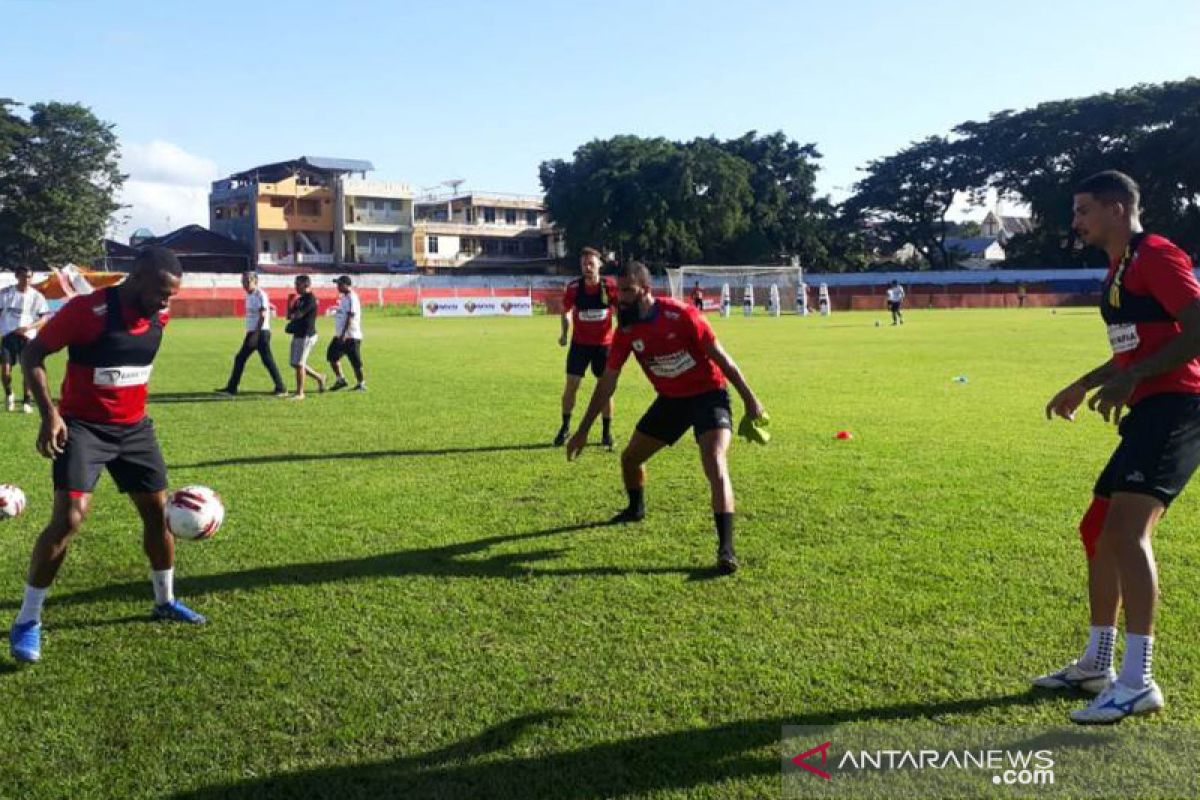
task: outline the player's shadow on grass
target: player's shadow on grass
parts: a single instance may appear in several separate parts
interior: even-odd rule
[[[1038,703],[1046,696],[1024,693],[926,704],[901,704],[747,720],[706,728],[642,736],[539,755],[523,755],[511,752],[534,728],[562,726],[564,738],[570,738],[574,715],[564,712],[543,712],[518,717],[444,748],[395,759],[289,773],[213,786],[175,795],[173,800],[241,800],[304,797],[431,799],[458,797],[581,800],[714,789],[727,782],[773,778],[776,791],[781,770],[781,743],[783,726],[825,726],[861,722],[909,722]]]
[[[150,394],[147,401],[151,405],[161,403],[165,404],[178,403],[206,403],[210,402],[223,403],[232,402],[239,398],[262,399],[269,398],[275,401],[273,391],[240,391],[236,398],[209,392],[186,392]]]
[[[593,577],[639,575],[683,575],[689,580],[701,580],[717,576],[715,568],[661,566],[629,567],[610,566],[549,568],[543,565],[564,555],[566,548],[544,548],[496,554],[481,558],[476,556],[494,547],[611,526],[606,520],[562,526],[539,531],[493,536],[477,540],[336,561],[278,565],[210,575],[176,578],[178,594],[189,599],[209,594],[281,586],[312,585],[387,577],[483,578],[525,580],[549,577]],[[146,580],[113,584],[53,597],[55,606],[108,602],[145,601],[150,590]],[[11,601],[0,604],[0,608],[15,609],[20,604]],[[77,623],[81,627],[105,623]]]
[[[547,450],[554,449],[554,445],[546,443],[532,444],[500,445],[475,447],[458,447],[423,449],[345,452],[335,453],[285,453],[231,458],[184,464],[170,464],[169,469],[185,469],[301,462],[335,460],[364,460],[409,457]]]

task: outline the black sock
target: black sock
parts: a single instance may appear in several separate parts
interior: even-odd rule
[[[644,512],[644,488],[627,488],[627,492],[629,500],[629,509],[638,512]]]
[[[610,438],[611,418],[603,417],[602,420],[602,429],[604,438]]]
[[[734,542],[734,512],[717,512],[713,515],[719,543],[719,549],[724,552],[725,551],[732,553]]]
[[[562,415],[562,424],[559,432],[564,432],[568,431],[570,427],[571,416],[570,412]]]

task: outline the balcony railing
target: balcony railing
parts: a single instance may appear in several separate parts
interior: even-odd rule
[[[267,253],[258,253],[258,263],[268,265],[289,266],[306,265],[330,265],[334,263],[334,256],[330,254],[314,254],[302,253],[283,256]]]

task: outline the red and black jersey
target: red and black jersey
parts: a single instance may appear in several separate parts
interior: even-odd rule
[[[595,286],[588,286],[582,278],[571,281],[566,288],[563,300],[564,313],[572,313],[572,342],[585,345],[610,345],[613,339],[613,322],[617,300],[617,283],[612,277],[601,277]]]
[[[632,352],[657,392],[665,397],[690,397],[726,387],[725,377],[708,353],[708,347],[717,340],[712,328],[696,308],[668,298],[660,298],[655,300],[648,318],[618,330],[614,339],[607,365],[609,369],[620,370]]]
[[[142,317],[134,309],[122,307],[118,287],[113,287],[88,295],[75,297],[54,315],[38,335],[48,354],[67,347],[68,360],[59,403],[59,414],[89,422],[115,424],[135,424],[144,417],[150,374],[169,316],[165,311],[148,318]]]
[[[1124,258],[1110,265],[1104,284],[1101,300],[1101,314],[1107,324],[1114,363],[1122,369],[1132,366],[1159,351],[1182,332],[1175,316],[1186,306],[1200,297],[1200,285],[1197,281],[1189,257],[1166,238],[1151,234],[1139,234],[1131,241]],[[1149,396],[1162,393],[1200,394],[1200,359],[1194,359],[1171,371],[1145,379],[1139,383],[1130,399],[1130,406]]]

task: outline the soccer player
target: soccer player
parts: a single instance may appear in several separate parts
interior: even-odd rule
[[[738,567],[734,544],[734,494],[727,464],[727,453],[732,437],[732,413],[726,382],[732,383],[744,402],[747,416],[757,419],[766,415],[763,407],[701,313],[693,307],[668,298],[653,298],[648,269],[636,261],[623,268],[618,278],[618,328],[607,364],[579,427],[566,446],[569,461],[583,452],[591,424],[615,391],[623,364],[633,353],[658,395],[638,424],[620,458],[629,505],[612,519],[615,523],[640,521],[645,516],[645,463],[662,448],[674,444],[689,428],[693,430],[700,450],[702,466],[709,483],[718,542],[717,567],[722,574],[732,574]]]
[[[253,272],[244,272],[241,279],[242,286],[246,294],[245,313],[245,334],[243,342],[235,357],[233,367],[227,384],[215,393],[231,396],[236,396],[246,362],[253,353],[257,351],[274,384],[275,397],[287,397],[287,391],[273,356],[270,345],[271,338],[270,323],[272,307],[267,295],[258,285],[258,275]]]
[[[366,387],[361,352],[361,342],[363,338],[361,303],[358,294],[352,290],[352,279],[346,274],[335,279],[336,288],[340,295],[335,314],[335,333],[327,349],[326,357],[335,376],[335,381],[330,391],[339,391],[348,385],[339,363],[343,355],[349,360],[356,377],[355,391],[366,391]]]
[[[49,312],[45,297],[37,290],[30,286],[30,272],[26,266],[17,266],[14,271],[17,284],[0,289],[0,378],[3,384],[7,412],[17,411],[12,387],[12,368],[20,363],[21,355],[27,343],[45,323]],[[25,413],[32,413],[29,383],[24,380],[21,410]]]
[[[36,449],[52,461],[54,496],[51,518],[33,547],[23,602],[9,635],[11,656],[20,662],[37,662],[41,654],[41,611],[46,594],[65,558],[71,537],[78,533],[90,508],[92,493],[103,468],[107,468],[121,492],[128,494],[143,522],[143,548],[151,564],[155,619],[196,624],[206,620],[173,596],[174,546],[164,522],[167,474],[152,422],[145,414],[149,378],[168,317],[168,302],[179,290],[182,271],[177,257],[165,248],[153,247],[142,250],[134,261],[130,275],[120,285],[71,299],[46,325],[40,335],[27,346],[21,360],[42,418]],[[44,362],[47,355],[68,348],[66,371],[57,408],[51,399]]]
[[[1070,420],[1092,390],[1088,405],[1108,422],[1120,423],[1121,440],[1096,482],[1093,500],[1078,526],[1087,557],[1091,629],[1084,656],[1061,669],[1035,679],[1035,686],[1059,689],[1080,689],[1099,694],[1091,704],[1070,714],[1077,723],[1114,723],[1125,717],[1159,711],[1165,703],[1151,671],[1157,579],[1151,539],[1156,524],[1187,483],[1200,461],[1200,290],[1189,257],[1167,239],[1143,231],[1139,221],[1139,188],[1129,176],[1110,170],[1088,177],[1076,188],[1073,200],[1073,228],[1082,241],[1105,251],[1110,262],[1099,308],[1106,324],[1113,357],[1059,391],[1046,405],[1046,414]],[[1113,669],[1118,611],[1125,606],[1126,646],[1119,675]]]
[[[589,367],[597,379],[603,374],[613,336],[613,321],[617,300],[617,286],[613,278],[600,276],[601,260],[600,252],[594,248],[587,247],[582,250],[580,261],[581,277],[570,282],[564,292],[559,346],[567,346],[570,327],[570,343],[566,363],[566,379],[561,402],[562,419],[560,428],[553,441],[554,446],[562,446],[567,438],[579,386]],[[611,427],[613,405],[610,397],[604,408],[602,420],[602,445],[611,450],[613,446]]]
[[[887,301],[888,308],[892,316],[892,325],[903,324],[903,318],[901,308],[905,295],[905,290],[899,285],[898,281],[893,280],[888,287],[886,291]]]
[[[704,303],[703,292],[699,281],[696,281],[692,290],[691,296],[692,304],[699,310],[703,311]]]
[[[288,310],[288,322],[286,331],[292,335],[290,350],[290,365],[295,370],[296,390],[291,399],[302,400],[306,397],[304,389],[306,375],[313,378],[317,384],[319,393],[325,391],[325,377],[307,365],[307,360],[317,341],[316,321],[318,310],[318,303],[311,291],[311,278],[307,275],[300,275],[295,278],[294,286],[297,293]]]

